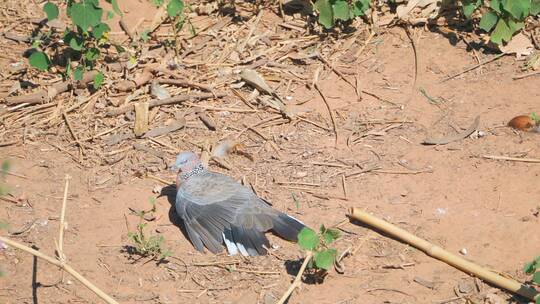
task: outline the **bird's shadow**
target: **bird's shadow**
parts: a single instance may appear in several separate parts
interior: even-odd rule
[[[327,271],[313,268],[306,268],[303,274],[302,281],[304,283],[310,285],[320,284],[323,283],[325,278],[328,273]],[[298,273],[304,260],[303,258],[299,260],[288,260],[284,262],[285,269],[289,275],[296,276]]]
[[[173,183],[162,188],[159,197],[167,196],[166,197],[171,206],[168,213],[169,219],[171,223],[175,226],[181,231],[185,238],[189,240],[188,234],[187,233],[183,222],[178,215],[175,208],[176,192],[177,192],[176,187]]]

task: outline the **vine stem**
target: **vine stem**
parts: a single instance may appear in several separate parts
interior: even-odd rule
[[[285,303],[285,302],[296,288],[300,286],[301,282],[301,278],[309,262],[312,258],[313,256],[313,252],[309,251],[306,256],[302,265],[301,266],[299,271],[294,280],[288,289],[276,304],[281,304]]]

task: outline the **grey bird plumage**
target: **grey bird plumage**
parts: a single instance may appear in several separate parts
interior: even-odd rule
[[[182,218],[188,237],[197,250],[203,251],[205,247],[214,254],[223,251],[223,244],[231,255],[239,253],[245,256],[265,255],[270,245],[264,233],[270,230],[287,240],[296,241],[298,233],[305,225],[296,219],[272,208],[249,188],[238,183],[229,176],[207,170],[196,155],[191,152],[182,152],[177,156],[176,163],[170,168],[178,172],[177,181],[177,193],[175,205],[177,214]]]

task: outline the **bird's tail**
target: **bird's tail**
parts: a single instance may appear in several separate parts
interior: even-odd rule
[[[290,241],[297,241],[298,233],[305,227],[305,224],[293,217],[283,213],[279,213],[278,215],[273,218],[273,231],[277,233],[280,236]]]

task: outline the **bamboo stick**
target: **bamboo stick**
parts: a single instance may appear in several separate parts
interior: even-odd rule
[[[349,217],[369,225],[391,236],[415,247],[432,257],[436,258],[466,273],[477,277],[496,286],[507,290],[522,296],[528,299],[533,300],[540,296],[539,292],[533,288],[525,285],[515,280],[503,277],[463,258],[447,251],[396,226],[363,211],[358,208],[351,208]]]

